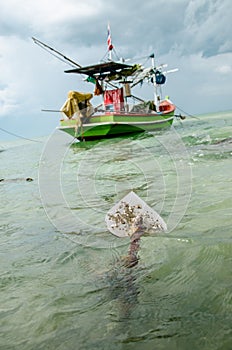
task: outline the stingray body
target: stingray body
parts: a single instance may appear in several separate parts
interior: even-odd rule
[[[167,227],[163,219],[150,207],[139,197],[132,191],[120,201],[110,209],[106,216],[106,221],[109,231],[118,237],[130,237],[130,243],[127,256],[123,259],[125,267],[132,267],[138,264],[139,257],[138,254],[140,246],[140,241],[141,237],[145,234],[155,234],[162,231],[166,231]]]

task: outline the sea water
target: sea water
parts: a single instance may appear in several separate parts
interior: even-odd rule
[[[176,120],[171,130],[100,141],[78,143],[69,136],[57,131],[37,142],[21,141],[3,142],[0,151],[1,170],[0,177],[5,180],[0,182],[1,204],[0,261],[0,349],[54,349],[58,350],[85,349],[171,349],[215,349],[228,350],[232,348],[232,175],[232,112],[223,112],[186,119],[183,123]],[[168,232],[142,237],[138,265],[130,270],[119,263],[128,252],[129,239],[115,237],[106,230],[105,217],[108,210],[132,190],[161,215],[168,227]],[[32,182],[25,181],[27,177],[34,178]]]

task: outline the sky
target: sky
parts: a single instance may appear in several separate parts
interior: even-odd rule
[[[0,127],[14,133],[27,137],[33,137],[49,135],[59,123],[60,113],[42,112],[42,108],[59,110],[65,101],[69,90],[93,92],[94,85],[83,82],[82,77],[74,74],[65,74],[64,70],[71,68],[32,42],[31,36],[39,39],[82,65],[99,63],[107,51],[107,24],[110,23],[113,44],[119,57],[129,58],[144,57],[154,53],[157,64],[168,63],[168,69],[179,68],[178,72],[169,74],[163,92],[181,109],[192,115],[223,111],[232,109],[232,37],[231,32],[232,4],[231,0],[129,0],[52,0],[7,0],[0,3]],[[0,130],[0,139],[4,139],[8,136]]]

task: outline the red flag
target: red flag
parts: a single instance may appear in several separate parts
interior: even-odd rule
[[[108,34],[107,41],[108,47],[108,51],[110,51],[114,48],[113,47],[111,39],[110,27],[108,23]]]

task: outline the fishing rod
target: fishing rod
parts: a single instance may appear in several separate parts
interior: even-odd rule
[[[63,112],[61,110],[53,109],[41,109],[42,112],[55,112],[53,113],[59,112]]]
[[[67,63],[73,67],[76,66],[74,67],[82,68],[82,66],[64,55],[58,51],[44,43],[37,39],[33,37],[32,38],[33,42],[55,57],[63,62]],[[113,84],[108,82],[109,85],[113,87],[116,87]],[[62,59],[59,57],[57,55],[62,57],[64,59]],[[52,53],[53,52],[54,52],[58,55]],[[85,80],[86,82],[86,79]]]
[[[42,48],[46,51],[47,51],[58,59],[60,59],[62,61],[67,63],[68,62],[73,68],[74,66],[80,68],[83,67],[77,63],[66,56],[64,55],[60,52],[51,47],[37,39],[33,37],[32,38],[33,42]],[[62,56],[60,57],[64,58],[62,59],[56,55]],[[54,52],[55,54],[51,53]]]

